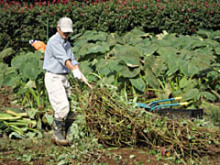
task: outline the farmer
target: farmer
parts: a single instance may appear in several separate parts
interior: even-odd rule
[[[70,109],[70,105],[68,99],[70,95],[70,84],[66,76],[68,73],[72,72],[74,77],[80,80],[85,79],[85,77],[80,70],[79,65],[75,58],[70,44],[67,40],[68,36],[73,32],[72,25],[72,20],[67,17],[63,17],[58,21],[56,34],[51,37],[48,42],[46,48],[44,60],[43,68],[46,72],[45,77],[45,83],[47,91],[49,96],[49,100],[55,113],[54,114],[53,131],[53,135],[52,140],[55,144],[62,145],[68,145],[69,143],[70,128],[71,124],[68,124],[68,116]],[[68,127],[63,135],[63,126]]]

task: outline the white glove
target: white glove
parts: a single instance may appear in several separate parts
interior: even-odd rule
[[[72,71],[73,73],[74,78],[76,78],[80,80],[82,79],[82,75],[81,71],[77,68]]]

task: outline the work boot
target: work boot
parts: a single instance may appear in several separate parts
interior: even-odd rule
[[[70,145],[71,141],[71,135],[72,131],[71,133],[71,127],[74,121],[75,121],[76,115],[74,112],[70,112],[69,115],[68,115],[66,120],[65,121],[65,127],[66,139],[69,143]]]
[[[68,141],[63,137],[62,132],[62,127],[64,123],[64,122],[63,120],[55,119],[54,118],[53,129],[53,133],[52,142],[58,145],[68,145]]]

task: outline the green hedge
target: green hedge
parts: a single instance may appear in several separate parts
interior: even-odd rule
[[[25,3],[21,5],[19,3],[13,4],[1,2],[0,7],[0,15],[1,19],[0,24],[0,28],[1,32],[0,37],[0,51],[8,47],[12,47],[16,50],[27,48],[29,47],[28,42],[31,39],[38,39],[46,42],[49,37],[57,31],[55,27],[59,18],[65,15],[73,19],[75,33],[79,33],[88,30],[94,30],[108,32],[116,32],[120,34],[131,30],[135,27],[140,27],[146,32],[158,33],[165,29],[170,33],[191,34],[201,28],[205,29],[214,30],[220,29],[219,19],[220,21],[220,5],[217,1],[190,0],[185,1],[173,0],[146,0],[144,1],[140,0],[134,1],[136,0],[120,1],[112,0],[110,1],[85,4],[85,3],[75,1],[69,2],[65,4],[61,3],[55,4],[42,2],[38,2],[33,5]],[[46,30],[48,26],[49,32]]]

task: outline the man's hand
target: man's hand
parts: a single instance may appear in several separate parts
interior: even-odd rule
[[[78,78],[76,79],[82,80],[83,76],[84,76],[78,68],[77,68],[73,70],[72,70],[74,78]]]
[[[83,81],[87,86],[88,84],[88,87],[92,89],[93,88],[88,82],[86,78],[78,68],[77,68],[73,70],[72,70],[74,78],[76,78]]]

